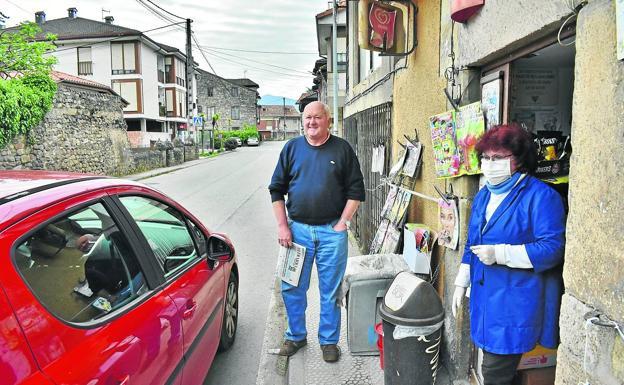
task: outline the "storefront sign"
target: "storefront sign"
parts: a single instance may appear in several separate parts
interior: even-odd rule
[[[515,71],[514,78],[514,86],[517,87],[517,100],[516,107],[554,106],[558,104],[558,74],[556,69],[524,68],[520,68]]]

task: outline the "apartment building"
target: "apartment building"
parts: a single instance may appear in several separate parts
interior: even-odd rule
[[[156,141],[170,140],[176,137],[185,137],[195,135],[195,127],[188,125],[189,116],[195,115],[195,111],[187,111],[186,56],[176,48],[155,41],[137,30],[116,25],[112,16],[107,16],[103,22],[77,17],[77,8],[68,8],[68,17],[50,20],[46,20],[45,12],[41,11],[35,14],[35,20],[42,30],[42,37],[51,32],[57,36],[55,42],[57,49],[52,54],[59,60],[54,69],[103,84],[108,84],[129,103],[123,111],[128,128],[128,135],[133,147],[147,147]],[[189,79],[195,89],[195,79]]]

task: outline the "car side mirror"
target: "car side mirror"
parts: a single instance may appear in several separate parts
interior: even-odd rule
[[[207,251],[208,259],[213,261],[228,262],[233,259],[234,255],[234,251],[232,247],[225,239],[220,236],[213,234],[208,238],[207,245]]]

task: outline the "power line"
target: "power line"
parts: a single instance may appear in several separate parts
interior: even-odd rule
[[[244,68],[251,68],[262,71],[278,74],[284,76],[296,77],[301,78],[310,78],[310,76],[295,74],[289,74],[261,68],[252,66],[234,61],[233,60],[222,57],[213,52],[207,52],[208,54],[212,56],[220,59],[240,66]],[[202,49],[200,49],[200,51],[205,51]]]
[[[60,49],[53,51],[56,53],[79,48],[91,47],[91,46],[108,42],[117,40],[128,37],[127,35],[118,36],[93,43],[86,44]],[[175,23],[143,31],[137,31],[141,34],[143,34],[157,30],[171,27],[182,23],[184,22]]]
[[[31,12],[25,9],[19,5],[9,0],[6,0],[8,3],[18,8],[26,13],[30,15],[32,14]]]
[[[205,46],[205,45],[201,47],[204,48],[217,50],[234,51],[240,52],[259,53],[275,54],[296,55],[318,55],[318,52],[295,52],[273,51],[267,51],[249,50],[237,49],[220,47],[212,46]]]
[[[159,6],[150,0],[145,0],[148,2],[159,9],[170,15],[178,18],[184,20],[186,20],[186,18],[176,15],[170,12]]]
[[[288,68],[279,66],[272,64],[258,61],[242,57],[239,56],[226,53],[220,52],[214,50],[206,49],[207,50],[211,52],[236,58],[256,63],[273,67],[290,71],[295,72],[296,72],[308,75],[313,75],[313,73],[311,72],[305,71],[301,71]]]

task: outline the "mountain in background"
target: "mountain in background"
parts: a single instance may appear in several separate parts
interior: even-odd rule
[[[283,98],[282,96],[265,95],[261,97],[261,98],[258,102],[259,105],[281,105],[284,103]],[[295,106],[296,100],[288,98],[285,98],[285,104]]]

